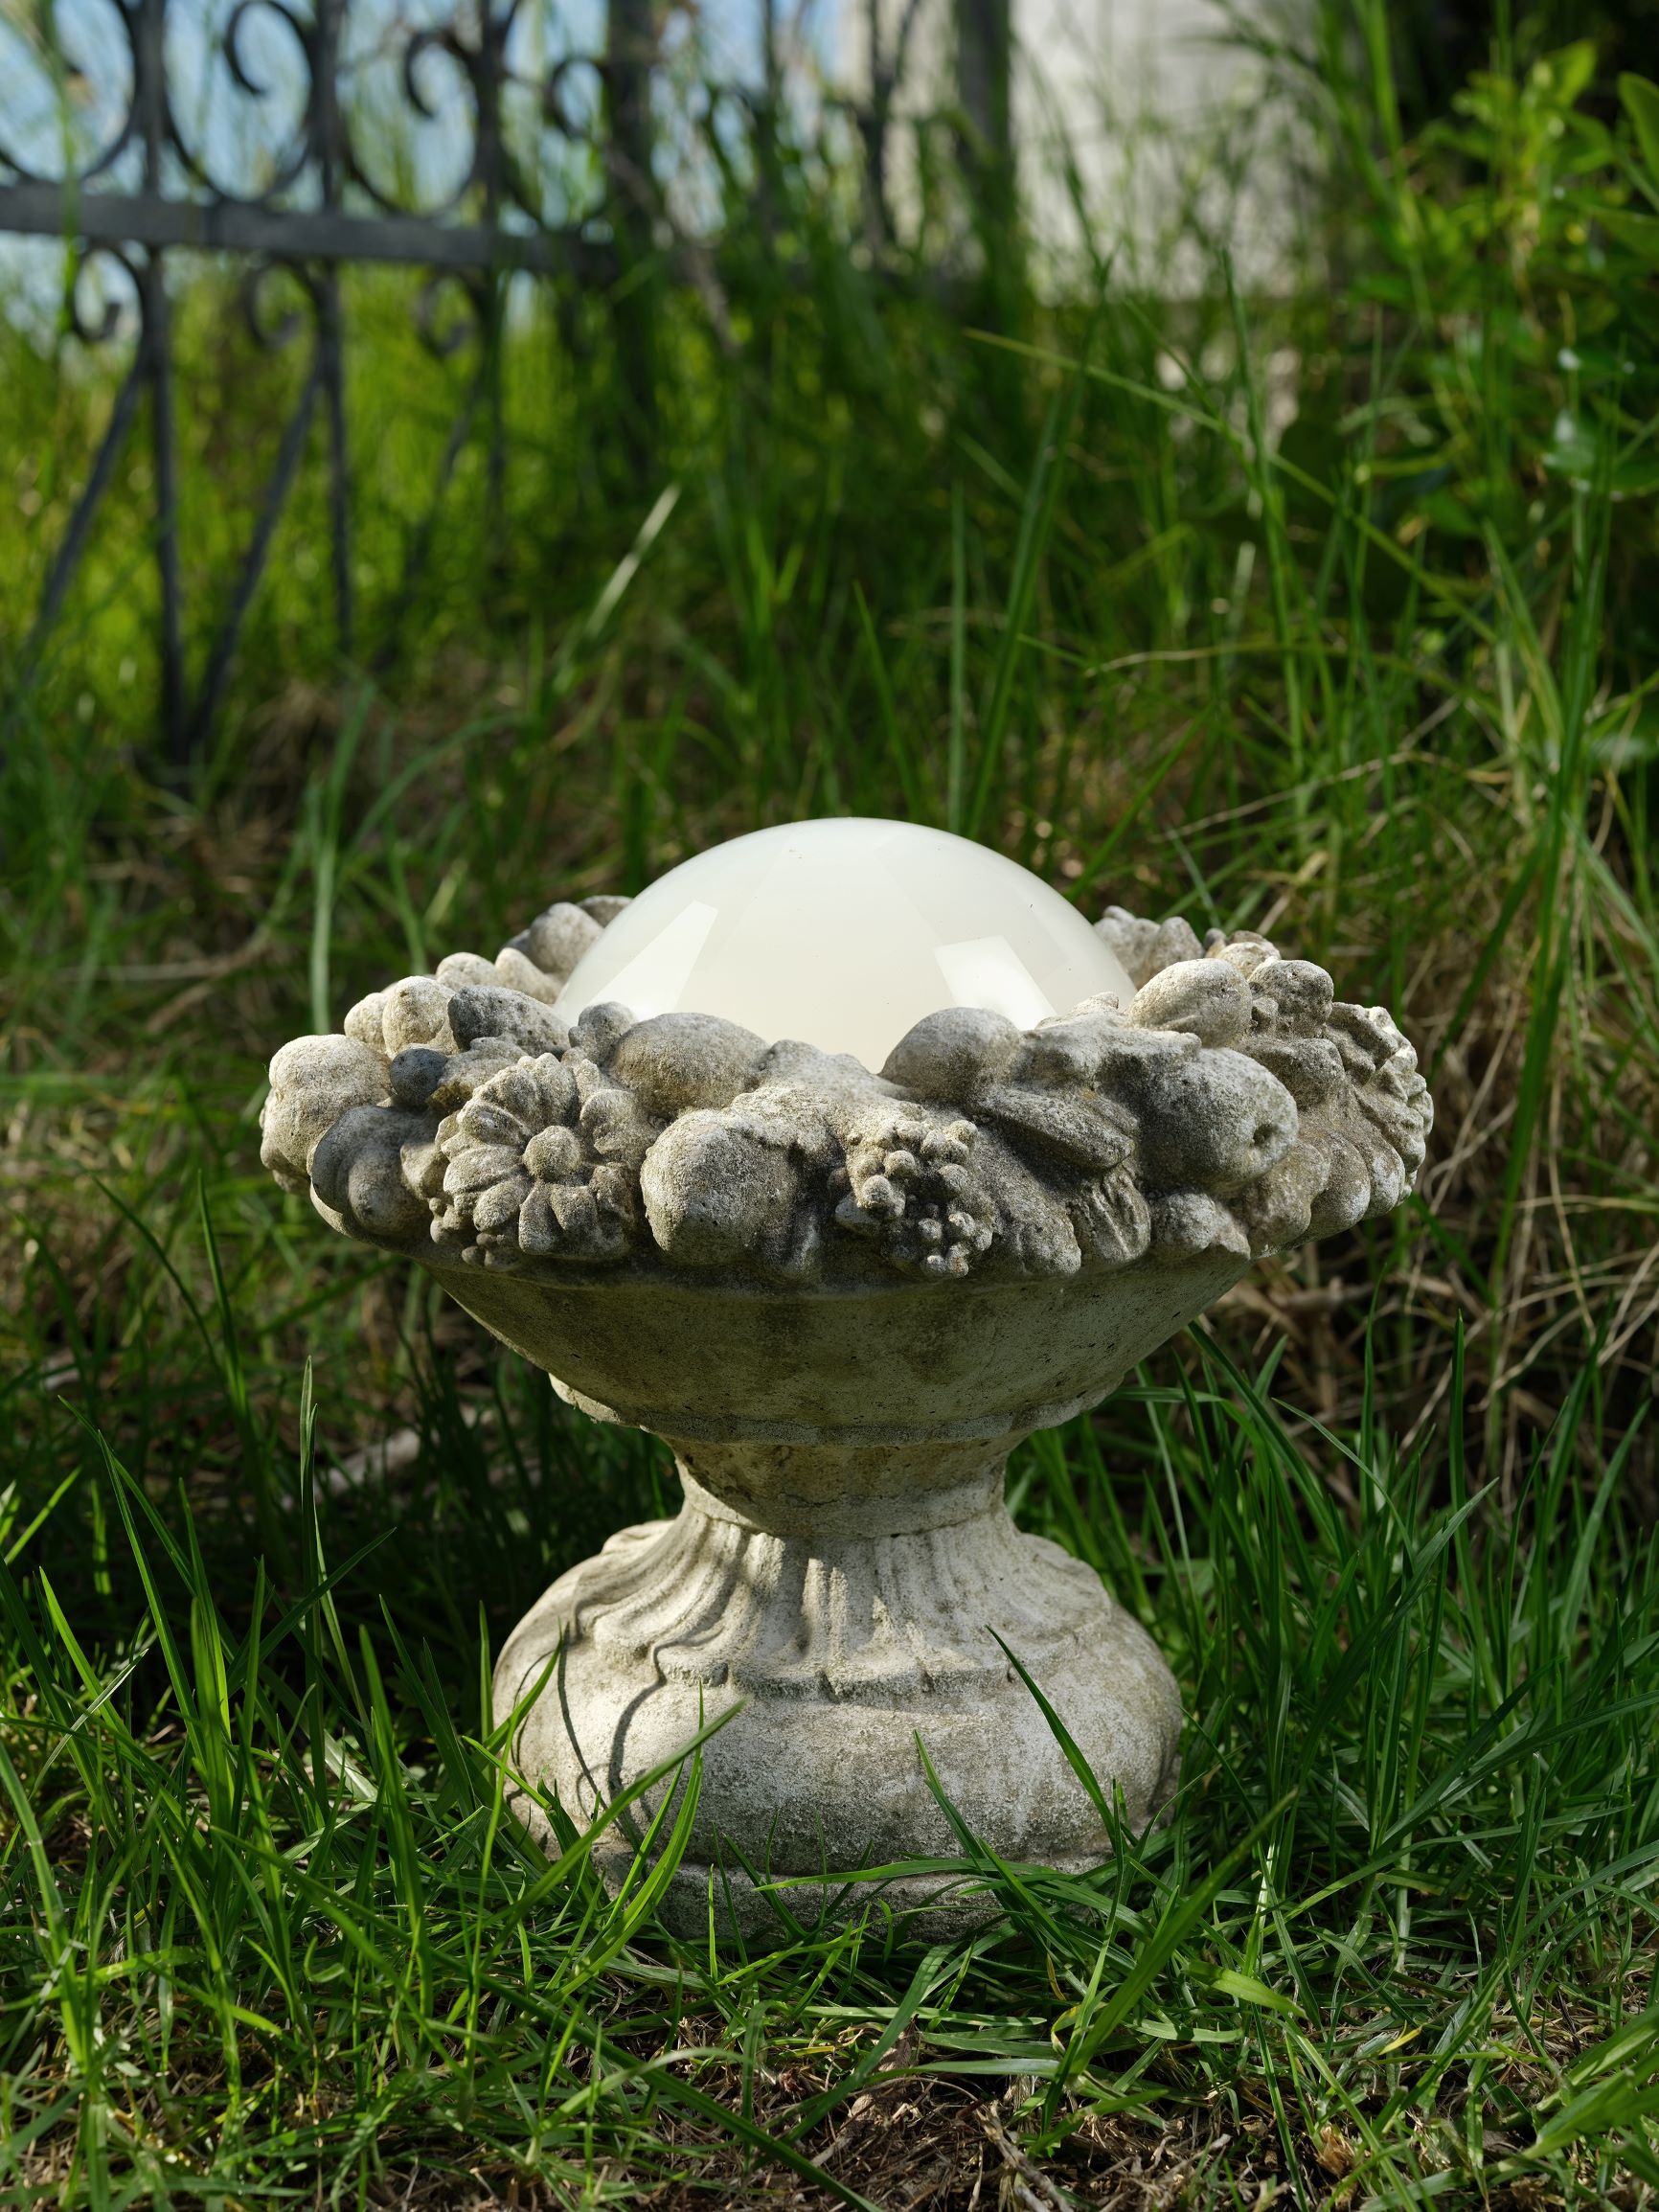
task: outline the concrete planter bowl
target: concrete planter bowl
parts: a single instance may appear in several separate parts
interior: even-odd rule
[[[625,1530],[557,1582],[508,1640],[495,1672],[498,1715],[530,1699],[513,1744],[517,1769],[583,1823],[734,1703],[742,1707],[707,1744],[693,1834],[663,1910],[693,1933],[712,1909],[754,1925],[781,1902],[815,1920],[830,1875],[959,1849],[923,1769],[918,1737],[961,1815],[1005,1859],[1079,1867],[1109,1848],[1103,1826],[1008,1654],[1030,1671],[1132,1823],[1154,1818],[1178,1776],[1178,1687],[1152,1642],[1084,1565],[1013,1527],[1002,1499],[1011,1447],[1093,1403],[1266,1254],[1393,1208],[1420,1168],[1432,1109],[1410,1047],[1381,1010],[1339,1005],[1325,972],[1249,933],[1199,942],[1184,922],[1155,926],[1112,909],[1098,926],[1127,984],[1024,1030],[1004,1015],[958,1005],[915,1022],[875,1073],[849,1056],[766,1040],[723,1016],[590,1003],[569,1023],[567,980],[624,902],[555,906],[492,962],[462,953],[353,1007],[339,1037],[299,1039],[277,1054],[263,1120],[265,1163],[341,1232],[420,1259],[457,1301],[588,1415],[650,1429],[673,1448],[685,1494],[677,1518]],[[942,1876],[887,1882],[890,1904],[936,1903]],[[598,1859],[613,1878],[632,1858],[627,1836],[608,1831]]]

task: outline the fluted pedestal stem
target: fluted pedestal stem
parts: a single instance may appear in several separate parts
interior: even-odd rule
[[[1172,1786],[1181,1719],[1175,1681],[1145,1631],[1107,1594],[1094,1572],[1048,1541],[1018,1533],[1002,1503],[1007,1439],[910,1445],[685,1443],[676,1448],[685,1501],[678,1518],[627,1529],[554,1585],[510,1640],[495,1674],[498,1717],[510,1711],[557,1651],[554,1675],[518,1731],[515,1763],[581,1824],[733,1702],[744,1707],[704,1748],[705,1786],[690,1850],[670,1897],[669,1919],[690,1932],[705,1926],[710,1897],[747,1925],[767,1916],[752,1884],[961,1851],[917,1751],[919,1736],[960,1815],[1005,1859],[1090,1863],[1108,1848],[1099,1817],[1002,1647],[1013,1652],[1044,1689],[1107,1790],[1120,1790],[1131,1822],[1149,1820]],[[827,1894],[804,1883],[789,1910],[815,1920]],[[602,1865],[619,1875],[631,1852],[623,1836],[602,1848]],[[898,1885],[901,1904],[920,1903],[941,1884],[929,1877]]]

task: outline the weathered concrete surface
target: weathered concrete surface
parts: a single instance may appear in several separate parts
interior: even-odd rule
[[[1005,1859],[1080,1864],[1108,1848],[1100,1819],[1008,1653],[1024,1663],[1133,1823],[1149,1820],[1174,1785],[1181,1722],[1177,1687],[1154,1646],[1082,1563],[1012,1527],[1001,1499],[1010,1443],[1106,1393],[1136,1361],[1236,1279],[1243,1264],[1226,1255],[1204,1264],[1139,1266],[1053,1281],[784,1294],[611,1281],[548,1287],[514,1276],[446,1278],[461,1300],[594,1414],[651,1427],[672,1442],[686,1496],[678,1519],[625,1531],[553,1586],[505,1647],[495,1676],[499,1722],[553,1669],[515,1735],[517,1767],[585,1820],[734,1705],[742,1708],[704,1748],[701,1796],[684,1870],[664,1908],[690,1933],[707,1922],[711,1868],[751,1869],[764,1881],[835,1873],[961,1849],[926,1778],[918,1735],[961,1816]],[[763,1888],[719,1882],[717,1905],[758,1927],[771,1915]],[[670,1786],[662,1784],[639,1809],[642,1829]],[[859,1884],[839,1905],[857,1910],[871,1893]],[[929,1885],[911,1883],[900,1903],[926,1902]],[[791,1910],[825,1901],[808,1888]]]
[[[1103,1826],[1008,1654],[1025,1664],[1131,1821],[1151,1819],[1173,1785],[1181,1722],[1176,1684],[1149,1641],[1082,1564],[1013,1529],[1001,1503],[1002,1465],[1012,1443],[1094,1402],[1264,1254],[1389,1210],[1413,1183],[1433,1112],[1411,1048],[1383,1010],[1336,1003],[1329,976],[1248,931],[1229,937],[1108,911],[1097,926],[1132,995],[1102,996],[1023,1031],[1004,1014],[953,1006],[914,1023],[880,1069],[692,1011],[635,1021],[625,1006],[587,1004],[570,1028],[556,1007],[568,968],[597,945],[620,902],[554,906],[492,961],[463,952],[354,1006],[340,1037],[300,1039],[277,1054],[263,1123],[265,1162],[340,1231],[421,1259],[462,1305],[592,1416],[650,1428],[674,1448],[686,1494],[677,1520],[626,1531],[554,1585],[507,1644],[495,1682],[521,1775],[584,1820],[739,1705],[707,1745],[691,1847],[664,1909],[690,1933],[716,1907],[757,1927],[771,1917],[765,1882],[792,1883],[790,1911],[814,1915],[820,1876],[959,1848],[916,1748],[918,1734],[960,1815],[1003,1858],[1080,1866],[1107,1848]],[[889,1904],[923,1904],[941,1884],[918,1876],[896,1885]],[[631,1847],[617,1835],[596,1856],[618,1880]]]
[[[917,1444],[933,1437],[1005,1439],[1053,1425],[1103,1396],[1132,1367],[1239,1278],[1248,1262],[1225,1251],[1168,1266],[1154,1261],[1071,1277],[785,1291],[742,1284],[667,1283],[648,1275],[567,1275],[557,1284],[491,1270],[434,1268],[452,1296],[502,1340],[555,1378],[562,1393],[591,1412],[675,1439],[750,1437],[800,1444],[866,1438],[877,1446]],[[876,1486],[890,1481],[893,1464],[885,1458],[871,1469]]]
[[[905,1448],[887,1448],[884,1492],[806,1505],[846,1471],[874,1475],[875,1449],[853,1471],[834,1448],[701,1445],[689,1454],[708,1479],[727,1478],[720,1497],[685,1472],[686,1503],[678,1519],[625,1531],[554,1586],[503,1650],[496,1676],[497,1719],[506,1717],[553,1663],[550,1684],[531,1705],[515,1742],[517,1767],[583,1820],[680,1749],[701,1725],[740,1708],[704,1748],[701,1797],[669,1915],[689,1935],[706,1924],[710,1868],[751,1869],[762,1880],[852,1872],[915,1855],[959,1856],[961,1846],[927,1780],[919,1736],[943,1790],[969,1827],[1008,1859],[1080,1864],[1109,1848],[1101,1823],[1000,1639],[1040,1683],[1106,1789],[1120,1788],[1131,1822],[1149,1820],[1174,1785],[1181,1722],[1178,1688],[1148,1636],[1105,1593],[1097,1575],[1051,1544],[1017,1533],[1001,1503],[1001,1452],[974,1447],[978,1478],[933,1489],[907,1486]],[[733,1896],[748,1927],[770,1917],[765,1902],[741,1883]],[[755,1494],[762,1471],[796,1504],[777,1515]],[[638,1805],[639,1829],[675,1786],[665,1782]],[[912,1881],[907,1901],[920,1903],[942,1885]],[[730,1505],[741,1492],[758,1520]]]

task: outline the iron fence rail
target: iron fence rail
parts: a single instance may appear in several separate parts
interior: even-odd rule
[[[20,183],[0,184],[0,230],[22,236],[66,239],[85,246],[133,245],[154,250],[182,249],[295,261],[423,266],[434,270],[492,269],[548,275],[567,271],[592,283],[613,275],[616,257],[605,243],[577,236],[553,240],[538,232],[521,232],[389,214],[359,215],[338,210],[308,211],[219,200],[189,200],[157,194],[89,192],[70,200],[59,184]]]

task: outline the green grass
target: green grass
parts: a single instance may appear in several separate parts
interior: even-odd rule
[[[1307,99],[1328,178],[1286,296],[1165,303],[1115,271],[1051,303],[1004,282],[997,329],[875,287],[801,163],[784,180],[808,273],[786,286],[740,232],[721,262],[732,346],[693,299],[664,306],[660,442],[642,478],[616,406],[602,303],[541,303],[509,342],[507,528],[467,458],[406,603],[395,585],[466,367],[420,355],[397,282],[352,283],[361,650],[343,664],[330,633],[320,474],[307,472],[247,634],[222,735],[189,791],[148,776],[154,668],[143,485],[125,482],[46,662],[14,696],[4,765],[6,1343],[0,1557],[0,2202],[1026,2205],[1637,2203],[1659,2183],[1659,2016],[1651,1889],[1659,1870],[1659,1582],[1654,1562],[1659,937],[1652,869],[1659,616],[1655,109],[1517,31],[1447,117],[1428,122],[1394,85],[1385,10],[1328,10]],[[1396,1010],[1430,1071],[1441,1118],[1418,1201],[1389,1224],[1269,1265],[1099,1414],[1021,1449],[1010,1484],[1019,1519],[1098,1565],[1176,1666],[1192,1727],[1175,1816],[1082,1882],[980,1863],[1003,1917],[972,1944],[898,1940],[880,1917],[756,1950],[669,1941],[640,1892],[608,1904],[578,1841],[552,1866],[507,1819],[486,1691],[491,1651],[552,1576],[673,1493],[659,1447],[580,1422],[420,1280],[331,1238],[257,1165],[264,1059],[378,982],[466,945],[489,951],[554,895],[637,886],[701,843],[763,821],[833,810],[907,813],[986,836],[1078,899],[1264,929]],[[201,610],[241,538],[292,364],[246,355],[216,279],[181,303],[188,564]],[[0,627],[17,641],[111,387],[8,333],[0,440]]]

